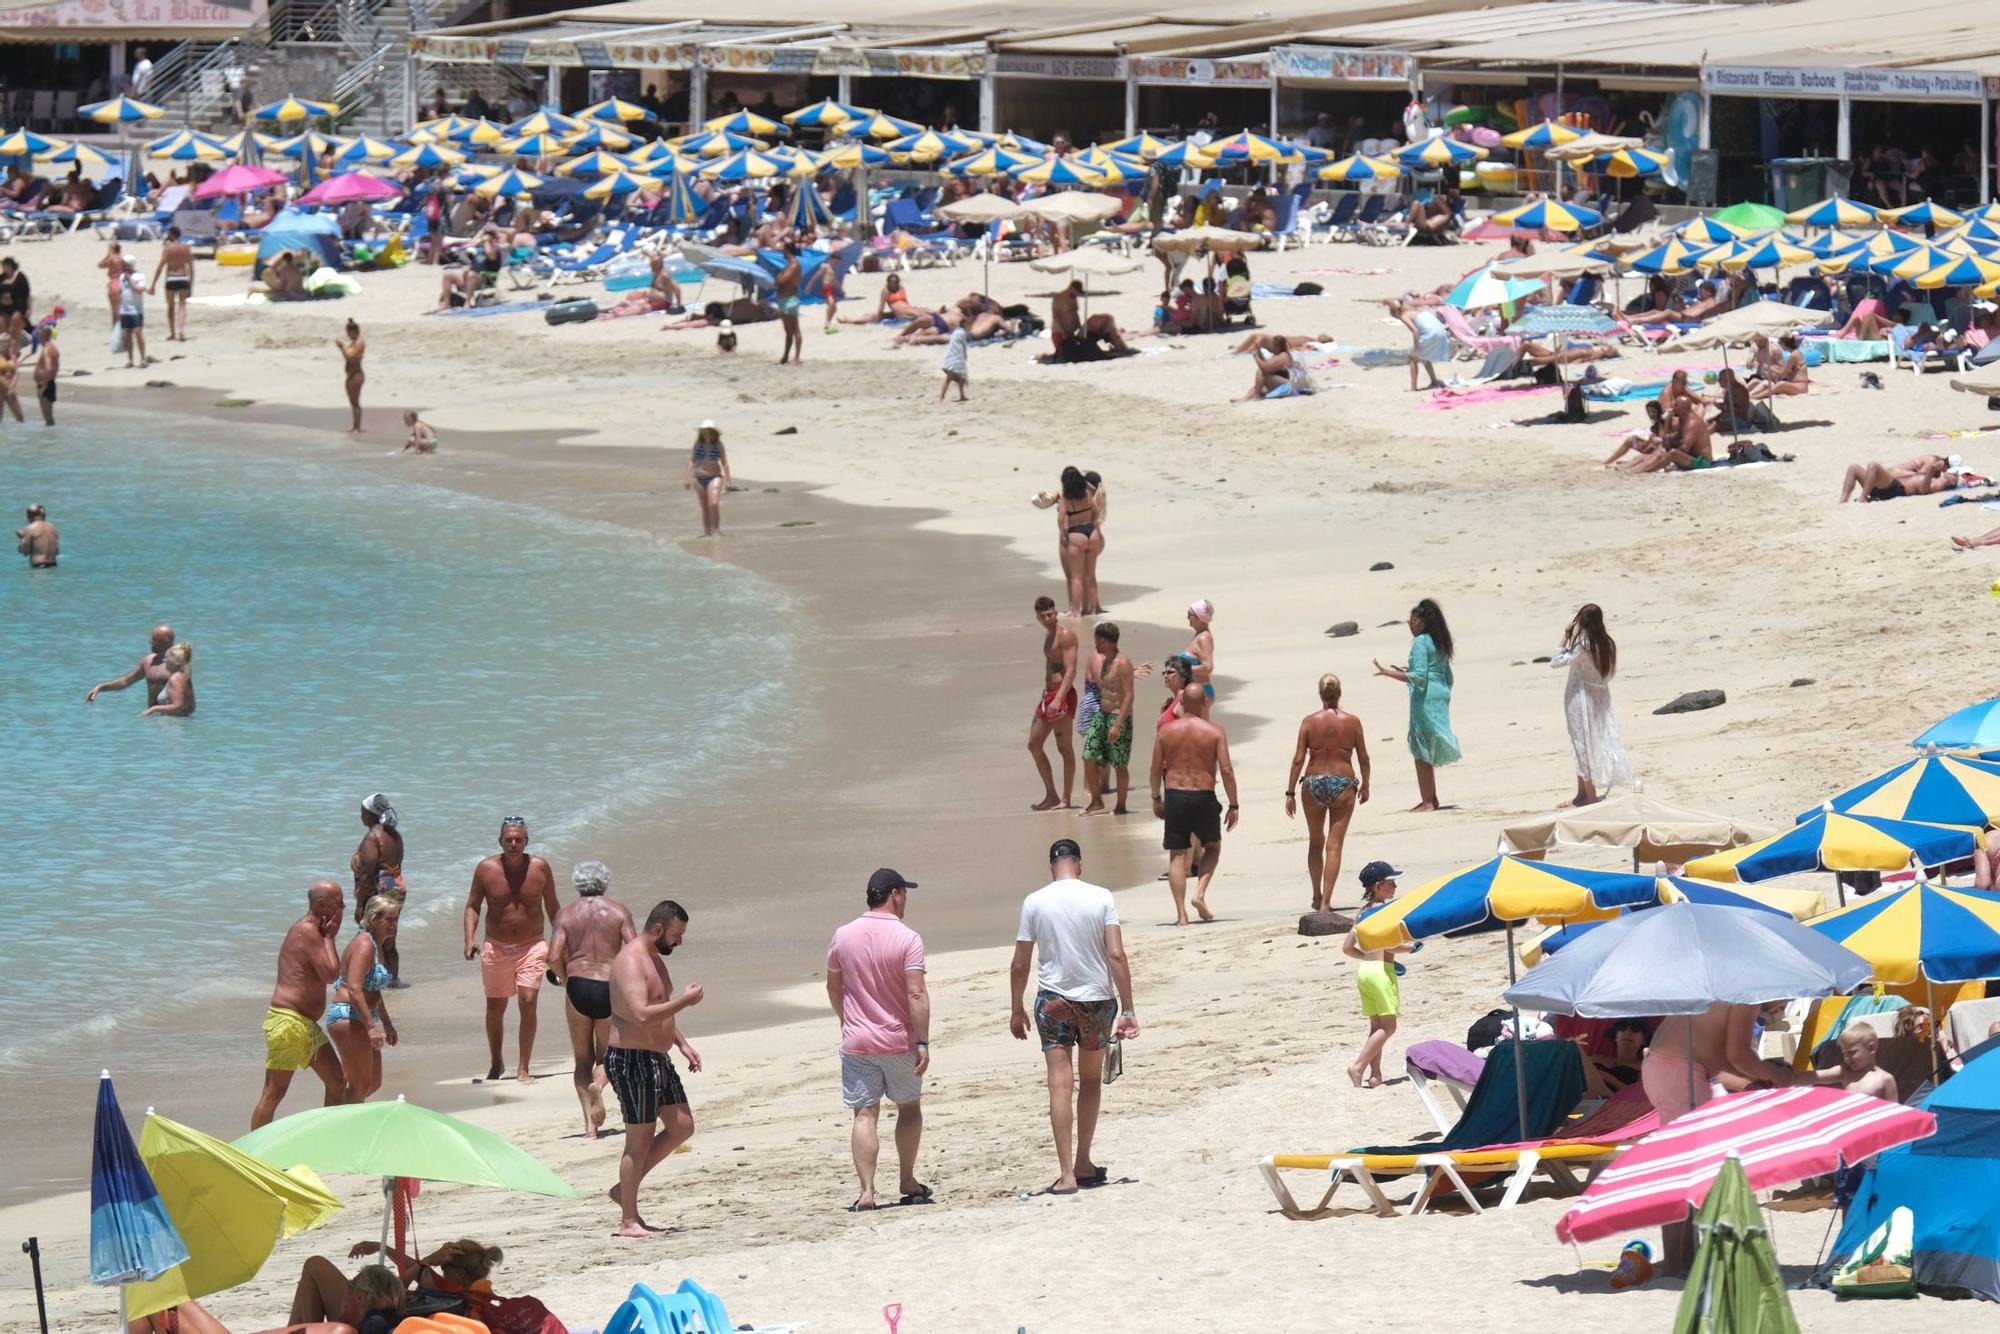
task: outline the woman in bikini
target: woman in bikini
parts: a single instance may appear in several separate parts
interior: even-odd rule
[[[725,449],[720,439],[719,429],[712,419],[701,423],[691,453],[683,487],[696,493],[701,512],[704,537],[720,536],[720,501],[730,484],[730,471]]]
[[[98,261],[97,267],[105,273],[110,317],[110,327],[117,328],[122,278],[124,271],[124,257],[120,243],[114,240],[109,245],[107,253]]]
[[[903,288],[900,275],[892,272],[886,276],[883,289],[876,308],[861,316],[841,316],[838,323],[855,325],[878,323],[888,320],[912,321],[931,314],[929,310],[916,307],[910,303],[907,291]]]
[[[1066,567],[1072,616],[1095,615],[1103,612],[1097,581],[1097,564],[1104,548],[1104,536],[1100,528],[1101,516],[1096,492],[1080,469],[1070,466],[1062,472],[1062,494],[1058,510],[1058,520],[1068,552]]]
[[[1361,720],[1338,707],[1343,686],[1335,674],[1322,675],[1317,687],[1322,707],[1302,718],[1285,789],[1286,817],[1294,818],[1298,808],[1298,789],[1303,788],[1309,842],[1307,860],[1314,912],[1329,911],[1341,864],[1345,838],[1355,806],[1368,800],[1370,764]]]
[[[1800,348],[1800,342],[1796,334],[1784,334],[1778,344],[1785,354],[1783,361],[1768,377],[1751,385],[1749,389],[1750,398],[1754,401],[1766,401],[1775,396],[1799,396],[1809,392],[1809,377],[1807,365]]]
[[[343,357],[345,391],[352,413],[351,435],[360,435],[363,429],[362,420],[361,394],[365,379],[363,364],[366,348],[359,326],[352,318],[345,325],[346,341],[334,340]]]
[[[405,847],[397,813],[383,793],[371,793],[362,803],[360,816],[365,832],[350,860],[355,890],[355,920],[358,926],[369,901],[379,895],[392,899],[400,908],[408,892],[402,873]],[[399,973],[399,960],[394,926],[380,940],[382,960],[394,979]],[[401,987],[400,981],[391,981],[391,987]]]
[[[401,906],[390,896],[378,894],[368,900],[361,919],[361,930],[351,937],[341,956],[341,974],[335,984],[335,999],[329,1003],[323,1022],[340,1056],[346,1080],[346,1102],[361,1103],[382,1086],[382,1047],[397,1045],[397,1030],[383,1003],[382,993],[395,980],[380,959],[381,941],[395,929]]]
[[[1198,598],[1187,608],[1187,620],[1193,634],[1182,655],[1191,663],[1190,683],[1202,686],[1211,703],[1215,698],[1215,691],[1212,683],[1215,649],[1212,627],[1214,611],[1212,603],[1207,598]]]

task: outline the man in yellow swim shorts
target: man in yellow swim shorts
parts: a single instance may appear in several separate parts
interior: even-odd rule
[[[271,1122],[297,1071],[310,1067],[326,1086],[325,1106],[339,1105],[345,1098],[345,1079],[339,1059],[318,1023],[326,1008],[327,988],[339,974],[339,959],[335,941],[345,907],[342,886],[330,880],[319,880],[308,891],[308,912],[288,929],[279,954],[276,982],[263,1025],[267,1051],[264,1085],[250,1121],[253,1130]]]

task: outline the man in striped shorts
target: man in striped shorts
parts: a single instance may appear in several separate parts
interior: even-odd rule
[[[676,997],[663,959],[684,939],[689,915],[676,903],[668,899],[655,905],[639,934],[620,949],[611,966],[611,1023],[604,1061],[607,1083],[619,1100],[626,1136],[617,1182],[608,1193],[621,1209],[620,1237],[645,1238],[657,1230],[639,1218],[637,1192],[644,1177],[693,1134],[694,1123],[680,1079],[667,1053],[670,1047],[680,1050],[691,1074],[702,1071],[701,1059],[679,1030],[675,1015],[703,1000],[703,988],[690,983]]]

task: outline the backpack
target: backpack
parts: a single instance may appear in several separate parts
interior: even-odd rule
[[[1511,1011],[1504,1009],[1494,1009],[1475,1021],[1468,1030],[1465,1045],[1468,1050],[1476,1051],[1491,1047],[1500,1040],[1503,1023],[1511,1016]]]

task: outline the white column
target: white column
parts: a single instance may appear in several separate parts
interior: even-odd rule
[[[1279,116],[1279,86],[1278,81],[1274,75],[1271,80],[1269,103],[1268,133],[1275,138],[1281,134],[1278,124]]]
[[[992,133],[996,131],[996,77],[990,68],[982,76],[979,82],[978,128],[981,132]]]
[[[1701,96],[1701,111],[1697,146],[1702,149],[1712,148],[1712,94],[1704,87]]]
[[[1980,138],[1980,159],[1981,163],[1980,186],[1980,197],[1982,204],[1990,202],[1993,198],[1992,179],[1992,135],[1994,124],[1994,104],[1990,99],[1980,102],[1981,133]]]
[[[838,75],[838,82],[836,100],[846,104],[851,104],[851,91],[852,77],[849,73],[843,72]]]
[[[1844,161],[1852,161],[1851,132],[1852,98],[1843,92],[1838,103],[1837,130],[1835,156]]]
[[[692,133],[698,130],[705,117],[707,90],[707,67],[699,61],[701,53],[697,52],[696,60],[689,70],[689,118],[688,131]]]
[[[546,69],[544,100],[546,105],[552,108],[560,108],[561,98],[561,66],[551,65]]]
[[[1137,133],[1138,89],[1134,76],[1128,64],[1125,77],[1124,98],[1124,134],[1128,139]]]

